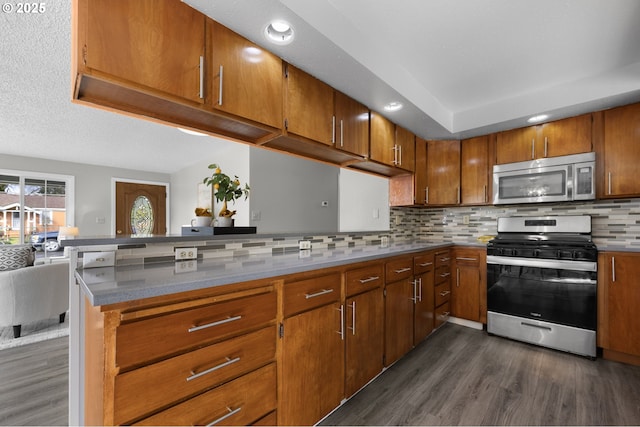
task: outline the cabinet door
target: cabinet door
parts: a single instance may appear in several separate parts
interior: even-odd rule
[[[340,92],[335,91],[335,105],[336,127],[335,144],[336,148],[366,157],[369,152],[369,112],[368,108],[356,101]]]
[[[200,103],[204,102],[200,63],[205,54],[205,16],[179,0],[170,0],[159,2],[152,0],[85,0],[87,16],[86,53],[85,58],[87,67],[126,81]]]
[[[370,159],[387,165],[394,166],[395,130],[395,125],[380,114],[372,111],[370,115],[370,127],[371,131],[370,138]]]
[[[283,87],[282,64],[281,59],[214,21],[211,21],[211,61],[207,66],[210,70],[213,98],[213,108],[277,128],[282,127],[283,113],[283,99],[282,95]]]
[[[640,103],[609,110],[604,112],[604,190],[605,196],[628,196],[640,194],[640,181],[637,177],[638,162],[640,158]]]
[[[287,132],[300,136],[328,145],[333,145],[334,128],[333,130],[334,91],[332,87],[299,69],[287,64],[286,83],[286,102]]]
[[[427,150],[427,203],[430,205],[454,205],[460,203],[460,141],[454,140],[447,141],[428,141]]]
[[[403,169],[414,172],[415,168],[415,135],[409,131],[399,126],[396,126],[395,140],[397,153],[396,156],[397,166]]]
[[[406,279],[392,283],[386,285],[385,300],[385,364],[388,366],[397,360],[405,354],[412,348],[413,342],[413,287],[411,279]]]
[[[461,204],[470,205],[479,205],[489,203],[489,194],[491,193],[490,180],[493,165],[490,159],[490,137],[487,135],[461,141]]]
[[[451,291],[451,311],[453,316],[478,322],[480,321],[480,271],[479,266],[456,261],[455,278],[455,283]]]
[[[538,148],[536,149],[537,157],[554,157],[573,154],[591,152],[592,150],[592,118],[591,113],[579,116],[570,118],[544,124],[539,126],[541,131],[540,135]]]
[[[281,373],[279,381],[281,393],[278,402],[278,416],[280,425],[313,425],[341,403],[344,393],[344,346],[342,324],[342,307],[338,302],[302,313],[284,320],[280,365]]]
[[[418,275],[414,284],[415,301],[414,314],[414,345],[416,345],[426,338],[434,330],[434,311],[435,307],[434,292],[434,269],[432,269],[419,275]]]
[[[600,266],[604,271],[605,277],[604,290],[604,301],[607,313],[605,319],[609,342],[602,346],[611,350],[636,356],[640,356],[640,322],[637,312],[640,305],[640,285],[637,279],[640,275],[640,258],[637,254],[621,253],[614,253],[604,255],[604,265]]]
[[[536,149],[535,145],[537,137],[537,130],[535,126],[526,127],[498,133],[496,147],[496,164],[502,164],[509,163],[532,160],[536,158]]]
[[[348,299],[346,305],[346,360],[345,397],[351,396],[383,370],[384,338],[384,304],[382,288],[377,288]]]

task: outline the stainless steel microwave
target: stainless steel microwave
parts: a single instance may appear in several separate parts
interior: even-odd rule
[[[505,204],[591,200],[595,199],[595,152],[549,158],[545,158],[523,162],[497,165],[493,166],[493,204]]]

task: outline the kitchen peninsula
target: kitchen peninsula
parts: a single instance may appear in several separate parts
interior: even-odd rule
[[[71,375],[71,397],[80,401],[76,422],[86,424],[206,424],[216,421],[237,424],[315,424],[447,320],[450,314],[452,244],[447,242],[411,241],[389,242],[386,232],[334,235],[330,244],[312,238],[312,249],[299,251],[296,242],[305,236],[273,238],[274,246],[257,245],[242,237],[215,241],[176,237],[101,240],[74,240],[70,253],[76,282],[77,314],[71,329],[71,342],[80,358],[77,372]],[[197,248],[196,259],[175,261],[174,251],[184,248]],[[107,260],[113,255],[116,265],[83,269],[89,259]],[[485,247],[468,248],[482,256]]]

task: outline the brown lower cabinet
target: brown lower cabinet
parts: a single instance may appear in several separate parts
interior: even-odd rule
[[[486,323],[486,248],[456,247],[453,251],[454,271],[451,288],[451,310],[452,316],[472,321]]]
[[[640,284],[637,279],[640,275],[640,253],[618,252],[600,252],[598,260],[598,308],[597,345],[603,348],[603,356],[608,359],[640,365],[640,319],[637,313],[640,306]]]
[[[85,423],[91,425],[137,424],[142,425],[199,425],[204,424],[313,425],[359,390],[388,366],[402,357],[448,318],[451,268],[450,248],[441,249],[301,273],[101,307],[88,307],[86,319]]]

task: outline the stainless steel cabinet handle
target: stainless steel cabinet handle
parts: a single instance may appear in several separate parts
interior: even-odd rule
[[[418,301],[421,302],[422,302],[422,278],[418,278],[418,284],[419,288]]]
[[[616,282],[616,278],[615,263],[615,257],[612,257],[611,261],[612,269],[612,282]]]
[[[477,258],[469,257],[456,257],[456,260],[461,261],[478,261],[478,259]]]
[[[457,204],[460,204],[461,202],[461,191],[460,187],[456,187],[457,197],[456,195],[457,199]]]
[[[546,158],[548,155],[548,137],[545,137],[544,144],[544,157]]]
[[[332,128],[331,143],[334,144],[335,144],[336,140],[336,117],[334,116],[332,116]]]
[[[305,294],[305,299],[308,299],[321,296],[327,294],[331,293],[335,290],[333,289],[324,289],[320,291],[315,293],[309,294]]]
[[[340,333],[341,340],[345,340],[345,334],[344,315],[344,305],[341,305],[340,308],[335,309],[340,312],[340,331],[336,331],[339,335]]]
[[[393,271],[397,274],[398,274],[406,272],[411,270],[411,267],[406,267],[408,268],[403,268],[396,270]]]
[[[400,146],[402,145],[398,146],[399,152],[399,165],[402,165],[402,146]]]
[[[424,267],[428,266],[433,265],[433,262],[427,262],[419,264],[419,266]]]
[[[206,425],[207,427],[215,425],[230,417],[239,412],[242,408],[243,407],[239,407],[235,409],[231,409],[230,407],[227,407],[228,413]]]
[[[200,56],[199,59],[199,98],[202,99],[204,98],[204,56]]]
[[[218,103],[221,107],[223,104],[223,65],[220,65],[219,70],[219,92]]]
[[[460,281],[460,269],[458,268],[456,268],[457,277],[456,280],[456,287],[459,287]]]
[[[451,273],[447,272],[448,273],[443,273],[439,275],[442,277],[447,277],[451,275]]]
[[[418,300],[417,293],[417,283],[418,283],[417,279],[411,282],[411,283],[413,286],[413,297],[409,299],[411,300],[416,304]]]
[[[340,144],[342,148],[344,145],[344,122],[341,118],[340,123]]]
[[[444,257],[440,259],[442,262],[446,262],[450,261],[450,257]]]
[[[194,326],[188,329],[188,332],[194,332],[212,327],[232,322],[240,320],[243,317],[239,315],[240,316],[229,317],[225,319],[198,326]]]
[[[363,284],[366,283],[377,280],[381,277],[378,276],[372,276],[365,279],[359,279],[359,282]]]
[[[425,205],[429,203],[429,187],[426,187],[425,190]]]
[[[449,291],[442,291],[441,293],[440,291],[440,296],[444,297],[445,296],[449,294],[451,292]]]
[[[351,305],[352,313],[352,326],[348,328],[352,330],[352,335],[356,335],[356,301],[353,301]]]
[[[484,190],[484,202],[488,202],[488,196],[487,185],[485,185],[483,186]]]
[[[218,365],[201,372],[197,373],[191,370],[191,376],[187,377],[185,381],[190,381],[198,378],[225,367],[231,365],[240,361],[240,356],[233,359],[226,357],[226,361]]]
[[[532,139],[531,148],[531,158],[532,160],[535,159],[535,139]]]
[[[612,173],[610,172],[608,172],[608,194],[611,195],[612,193]]]

